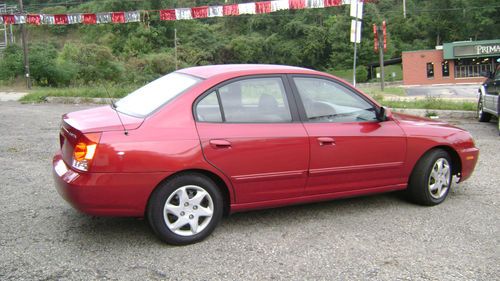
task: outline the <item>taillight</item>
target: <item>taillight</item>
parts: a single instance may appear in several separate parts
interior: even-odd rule
[[[92,161],[95,155],[96,150],[101,134],[99,133],[92,133],[88,134],[85,134],[80,138],[78,143],[76,144],[74,148],[72,166],[77,169],[83,171],[88,171],[90,167]]]

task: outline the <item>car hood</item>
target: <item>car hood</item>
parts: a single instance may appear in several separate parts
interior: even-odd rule
[[[124,126],[128,130],[136,129],[141,125],[144,120],[143,118],[134,117],[115,111],[110,105],[68,113],[62,116],[63,121],[75,129],[82,133],[93,132],[113,131],[122,130]]]
[[[392,113],[393,118],[398,121],[401,125],[413,126],[432,127],[440,127],[452,129],[456,129],[463,130],[460,128],[452,125],[446,122],[440,121],[433,119],[422,117],[407,114],[399,113]]]

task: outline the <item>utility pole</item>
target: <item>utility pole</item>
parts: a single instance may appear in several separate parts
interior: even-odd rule
[[[405,20],[406,18],[406,0],[403,0],[403,13]]]
[[[26,35],[26,30],[25,23],[23,23],[22,25],[21,23],[22,42],[24,58],[24,66],[25,70],[26,84],[28,89],[31,89],[32,86],[30,76],[29,66],[28,49]],[[24,14],[23,4],[22,0],[19,0],[19,9],[21,14]]]
[[[384,69],[384,41],[383,30],[382,26],[378,26],[377,30],[378,34],[378,41],[379,57],[380,71],[381,87],[381,91],[384,91],[384,80],[385,76]]]
[[[350,4],[351,9],[350,16],[355,18],[353,19],[355,20],[351,20],[351,40],[354,44],[353,73],[353,86],[356,87],[356,71],[357,53],[358,33],[362,32],[361,31],[361,25],[363,2],[358,2],[361,0],[352,0]],[[359,40],[360,38],[360,33],[359,35]]]
[[[175,27],[174,29],[174,45],[175,61],[175,68],[177,71],[178,67],[178,56],[177,39],[177,31]]]

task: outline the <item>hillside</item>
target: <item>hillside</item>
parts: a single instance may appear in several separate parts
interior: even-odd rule
[[[38,85],[58,86],[95,83],[100,80],[119,83],[140,84],[175,69],[174,38],[174,28],[178,36],[178,67],[207,64],[228,63],[270,63],[296,65],[329,71],[348,69],[352,67],[353,47],[349,40],[350,19],[348,5],[318,9],[280,11],[270,14],[177,21],[160,21],[157,9],[222,4],[218,1],[130,1],[106,0],[84,1],[24,1],[27,11],[34,13],[108,12],[115,11],[149,10],[146,20],[139,23],[90,25],[46,26],[28,26],[28,32],[32,77]],[[372,24],[387,20],[388,42],[387,58],[399,57],[403,50],[427,49],[443,42],[500,38],[500,6],[496,0],[442,0],[407,0],[407,18],[403,17],[402,0],[381,0],[374,3],[365,3],[361,43],[358,52],[359,65],[363,65],[377,60],[377,54],[373,52]],[[13,45],[5,51],[0,62],[0,79],[7,83],[23,73],[21,49]]]

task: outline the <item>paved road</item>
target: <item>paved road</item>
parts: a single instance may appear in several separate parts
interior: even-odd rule
[[[484,124],[471,120],[454,122],[471,131],[482,151],[477,170],[470,180],[456,186],[442,205],[434,207],[421,207],[408,203],[395,194],[389,194],[237,214],[225,219],[208,240],[197,244],[183,247],[174,247],[160,243],[152,234],[145,221],[131,218],[94,218],[78,213],[62,200],[54,189],[51,174],[51,157],[57,148],[59,118],[62,113],[82,108],[74,105],[22,105],[12,102],[0,102],[0,191],[0,280],[81,280],[104,279],[134,280],[153,279],[182,280],[335,280],[498,280],[500,259],[499,246],[499,191],[500,175],[498,171],[499,139],[495,123]]]
[[[477,100],[477,92],[479,87],[479,83],[478,85],[444,85],[426,86],[410,87],[406,88],[406,95],[409,97],[427,96],[443,98],[454,99],[468,99]]]

